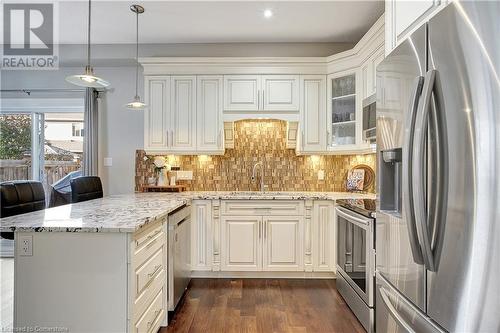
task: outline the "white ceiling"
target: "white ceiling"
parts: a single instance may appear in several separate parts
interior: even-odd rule
[[[384,1],[250,1],[156,1],[136,2],[114,0],[116,1],[92,1],[92,43],[102,44],[113,43],[135,43],[135,14],[130,11],[129,6],[134,3],[139,3],[145,7],[145,13],[140,15],[140,43],[221,43],[246,42],[357,42],[375,21],[382,15],[384,8]],[[65,44],[86,43],[87,1],[60,1],[59,6],[59,42]],[[270,19],[263,18],[263,11],[270,7],[275,15]]]

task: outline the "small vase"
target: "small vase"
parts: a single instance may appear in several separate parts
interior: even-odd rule
[[[160,170],[159,174],[158,172],[158,177],[157,186],[166,186],[168,185],[168,181],[167,176],[165,170]]]

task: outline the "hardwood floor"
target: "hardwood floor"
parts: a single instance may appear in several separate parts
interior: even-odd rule
[[[201,332],[208,333],[231,332],[257,332],[262,333],[285,332],[333,332],[360,333],[364,332],[362,327],[336,290],[335,280],[254,279],[193,279],[190,288],[169,327],[160,329],[160,333],[185,332]]]

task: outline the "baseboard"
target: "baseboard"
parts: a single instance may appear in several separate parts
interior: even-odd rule
[[[332,272],[237,272],[219,271],[215,272],[211,271],[192,271],[192,278],[278,278],[301,279],[335,279],[336,275]]]

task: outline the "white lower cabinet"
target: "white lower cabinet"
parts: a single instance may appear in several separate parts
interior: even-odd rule
[[[191,220],[191,266],[193,270],[212,270],[212,249],[213,245],[212,238],[213,240],[212,227],[212,200],[197,200],[192,203]]]
[[[230,216],[221,218],[221,271],[260,271],[262,268],[262,244],[261,240],[262,234],[262,217],[258,216]]]
[[[303,225],[303,217],[297,216],[289,217],[291,216],[274,216],[270,217],[263,217],[263,246],[264,250],[263,255],[263,271],[301,271],[304,269],[303,262],[303,242],[304,238]]]
[[[335,271],[336,260],[335,259],[335,246],[336,242],[335,235],[334,201],[314,201],[313,206],[312,233],[312,241],[313,271]]]
[[[327,200],[310,201],[306,208],[306,200],[193,200],[192,205],[192,271],[257,272],[333,272],[335,268],[334,202]]]

